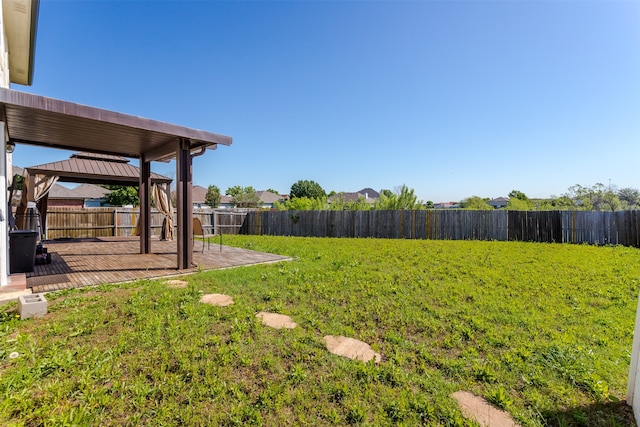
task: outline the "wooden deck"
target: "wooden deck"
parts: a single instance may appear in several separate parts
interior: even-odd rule
[[[33,272],[26,274],[27,287],[36,293],[108,283],[119,283],[143,279],[168,277],[196,272],[200,270],[210,270],[282,261],[290,259],[283,256],[230,247],[212,243],[210,248],[205,247],[202,254],[202,242],[197,240],[194,244],[193,260],[198,265],[188,270],[177,270],[177,250],[176,241],[168,241],[152,240],[151,247],[152,254],[139,254],[140,245],[138,237],[122,237],[118,238],[104,238],[76,239],[68,241],[48,241],[44,244],[53,259],[50,264],[36,265]]]

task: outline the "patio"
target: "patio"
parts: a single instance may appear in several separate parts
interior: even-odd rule
[[[51,255],[51,264],[36,265],[33,272],[26,274],[26,287],[37,293],[109,283],[120,283],[143,279],[161,278],[187,274],[203,270],[211,270],[290,260],[288,257],[227,246],[220,247],[219,242],[211,242],[211,247],[202,250],[202,241],[194,241],[193,260],[197,267],[180,270],[176,269],[177,242],[153,239],[150,254],[140,254],[140,237],[96,238],[46,241],[44,245]]]

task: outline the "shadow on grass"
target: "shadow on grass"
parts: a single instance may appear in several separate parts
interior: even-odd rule
[[[617,402],[611,402],[597,403],[587,406],[571,408],[564,411],[545,412],[542,414],[547,423],[546,425],[563,427],[568,426],[587,426],[618,427],[637,426],[631,406],[628,406],[624,400]]]

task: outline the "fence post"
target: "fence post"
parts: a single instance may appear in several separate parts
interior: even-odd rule
[[[113,230],[113,237],[117,237],[118,235],[118,211],[116,206],[113,211],[113,225],[114,223]]]

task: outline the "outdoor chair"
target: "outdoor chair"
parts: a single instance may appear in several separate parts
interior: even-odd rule
[[[208,249],[210,249],[210,238],[215,236],[215,234],[211,234],[205,233],[204,229],[201,222],[199,218],[193,217],[193,235],[202,238],[203,242],[202,249],[202,254],[204,251],[205,241],[206,239]]]

